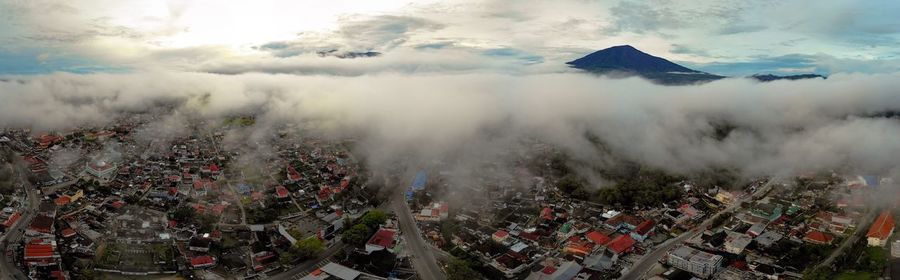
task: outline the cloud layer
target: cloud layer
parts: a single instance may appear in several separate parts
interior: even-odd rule
[[[318,136],[357,139],[357,151],[375,165],[403,161],[414,163],[453,159],[458,168],[475,168],[469,162],[532,148],[530,140],[551,144],[583,162],[603,162],[615,157],[679,173],[688,173],[729,168],[750,176],[836,170],[869,174],[894,174],[900,161],[900,120],[886,116],[900,111],[900,98],[897,94],[899,75],[835,75],[827,79],[759,83],[745,79],[727,79],[693,87],[663,87],[638,79],[611,80],[574,74],[518,75],[483,74],[439,75],[380,74],[351,77],[274,75],[266,74],[223,75],[190,73],[59,74],[5,78],[0,87],[0,126],[33,127],[38,131],[63,130],[80,125],[108,124],[130,112],[144,112],[162,107],[172,108],[171,115],[161,115],[157,121],[141,128],[140,133],[172,137],[185,134],[184,120],[191,118],[216,120],[235,115],[257,115],[257,124],[241,134],[258,135],[251,140],[266,142],[266,134],[287,124],[303,124]],[[605,148],[600,149],[586,136],[596,136]]]

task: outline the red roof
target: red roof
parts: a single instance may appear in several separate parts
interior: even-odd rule
[[[611,238],[611,237],[597,231],[590,231],[586,236],[586,238],[599,245],[605,245],[610,242]]]
[[[507,232],[503,230],[499,230],[493,234],[495,236],[501,238],[508,236],[508,232]]]
[[[547,275],[553,274],[557,269],[555,267],[547,266],[542,270],[542,274],[543,273]]]
[[[283,186],[278,186],[275,188],[276,192],[276,196],[279,198],[287,198],[289,193],[289,191]]]
[[[640,224],[635,228],[634,232],[642,236],[650,232],[653,228],[655,224],[652,220],[646,220]]]
[[[55,204],[59,206],[62,206],[67,204],[72,201],[71,200],[68,196],[62,196],[55,199]]]
[[[209,170],[212,172],[219,172],[219,167],[217,165],[213,164],[209,166]]]
[[[609,243],[608,248],[617,254],[620,254],[627,251],[631,249],[636,242],[635,240],[628,235],[620,235],[614,239]]]
[[[883,240],[887,239],[891,233],[895,226],[894,219],[890,211],[884,210],[873,223],[868,232],[867,235],[868,238],[877,238]]]
[[[125,203],[117,200],[111,203],[111,206],[117,209],[118,209],[124,206]]]
[[[200,255],[202,256],[198,256],[191,258],[191,265],[195,267],[209,265],[214,265],[215,263],[215,259],[210,256],[206,255]]]
[[[28,259],[41,258],[49,258],[53,256],[54,250],[53,246],[50,244],[26,244],[24,255],[25,254],[24,258]]]
[[[519,235],[521,238],[533,241],[537,241],[538,240],[540,236],[534,233],[526,232],[522,231]]]
[[[390,248],[393,243],[394,238],[396,231],[385,229],[379,229],[366,244],[375,245],[385,248]]]
[[[552,209],[548,208],[543,208],[541,212],[541,217],[544,219],[549,220],[553,218],[552,215]]]
[[[52,233],[51,229],[54,223],[54,219],[43,215],[39,215],[33,219],[30,225],[30,229],[35,231],[48,234]]]
[[[67,228],[62,231],[62,236],[66,238],[76,235],[76,231],[71,228]]]
[[[831,242],[834,238],[831,236],[818,230],[811,230],[805,235],[804,240],[806,240],[812,242],[816,242],[826,244],[831,243]]]
[[[288,165],[287,170],[289,180],[293,181],[297,181],[301,179],[302,178],[300,174],[292,166]]]
[[[215,204],[217,205],[213,206],[213,212],[219,215],[223,213],[226,207],[226,205],[220,204]]]
[[[16,212],[12,214],[3,224],[4,227],[11,227],[21,216],[22,215],[18,212]]]

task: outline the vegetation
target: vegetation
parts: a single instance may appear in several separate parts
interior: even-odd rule
[[[454,258],[447,264],[446,271],[448,280],[463,280],[482,279],[483,277],[477,272],[472,268],[472,263],[466,260]]]
[[[289,248],[289,250],[281,254],[280,259],[281,262],[286,263],[291,262],[296,259],[306,260],[319,254],[325,250],[325,245],[318,237],[313,236],[308,238],[300,240]]]
[[[247,217],[246,218],[248,223],[255,224],[262,224],[269,223],[277,219],[278,214],[278,210],[274,208],[270,207],[264,208],[253,208],[247,209],[246,213]]]
[[[373,234],[377,228],[387,220],[387,215],[385,212],[378,210],[371,210],[358,219],[354,225],[342,233],[342,239],[345,243],[360,246],[366,242],[371,234]]]
[[[682,180],[682,179],[657,170],[647,169],[640,169],[635,176],[622,179],[615,186],[600,189],[595,196],[599,203],[612,204],[627,206],[631,206],[635,205],[642,206],[656,205],[677,199],[682,196],[682,190],[672,185]]]

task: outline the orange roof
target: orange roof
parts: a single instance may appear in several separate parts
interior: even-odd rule
[[[55,202],[56,205],[61,206],[68,204],[72,200],[67,196],[61,196],[56,199]]]
[[[620,254],[632,248],[636,242],[635,240],[628,235],[621,235],[610,242],[609,246],[608,244],[609,249],[618,254]]]
[[[590,240],[599,245],[606,245],[611,239],[610,237],[604,234],[597,231],[590,231],[586,236],[586,238]]]
[[[22,215],[18,212],[16,212],[12,214],[3,224],[4,227],[9,227],[13,225],[21,216]]]
[[[48,244],[28,244],[25,248],[25,258],[47,258],[53,256],[54,249],[52,245]]]
[[[872,225],[867,233],[867,237],[872,238],[876,238],[884,240],[888,238],[895,226],[894,220],[892,215],[890,211],[884,210],[879,216]]]
[[[816,242],[823,243],[831,243],[831,242],[834,238],[831,236],[827,234],[817,230],[811,230],[805,235],[804,239]]]

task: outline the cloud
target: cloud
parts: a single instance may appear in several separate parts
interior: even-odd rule
[[[482,162],[532,150],[532,141],[549,144],[588,164],[610,164],[623,160],[682,174],[732,168],[747,176],[825,171],[896,174],[900,156],[900,121],[878,115],[900,112],[900,98],[895,93],[900,75],[836,74],[827,79],[759,83],[746,79],[727,79],[693,87],[662,87],[637,78],[610,80],[577,74],[509,75],[490,74],[432,75],[385,74],[350,77],[273,75],[265,74],[222,75],[191,73],[147,73],[78,75],[60,74],[6,78],[0,84],[0,126],[31,127],[37,131],[64,130],[78,125],[103,126],[133,112],[147,112],[148,108],[162,108],[151,115],[157,121],[139,129],[137,135],[159,135],[161,139],[185,135],[184,120],[201,119],[214,124],[231,115],[257,115],[257,124],[229,137],[231,144],[241,146],[264,143],[270,134],[288,124],[303,124],[303,135],[330,138],[355,139],[355,152],[375,166],[384,167],[401,162],[410,168],[433,161],[447,162],[449,168],[466,171],[477,170]],[[587,135],[594,136],[604,146],[600,149]]]

